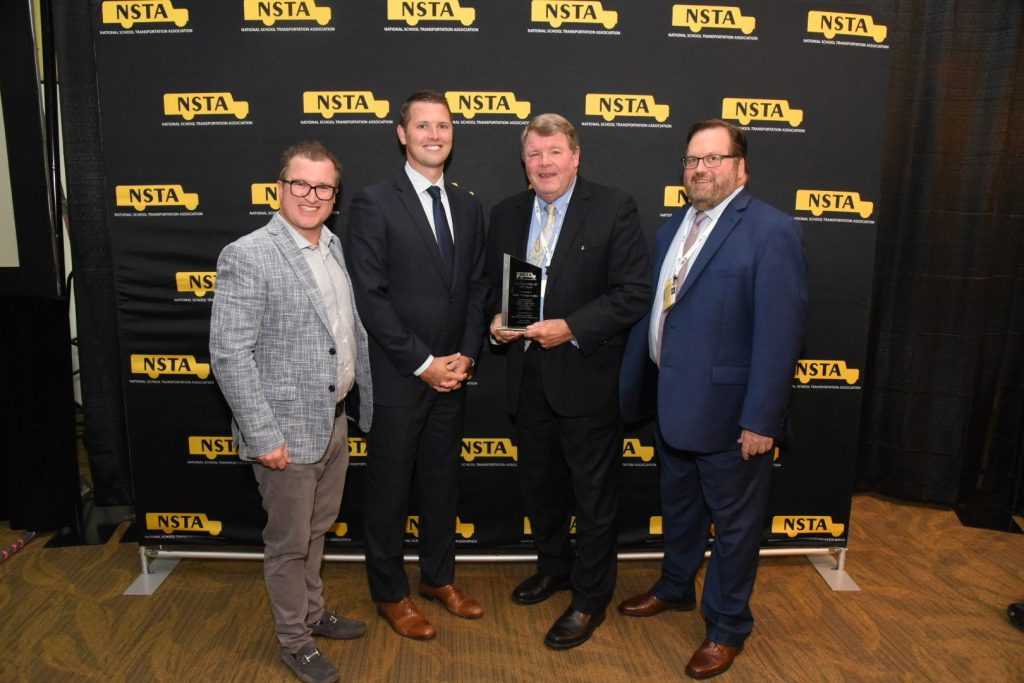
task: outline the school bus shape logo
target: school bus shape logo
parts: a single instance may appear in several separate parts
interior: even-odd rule
[[[475,525],[472,523],[464,523],[458,516],[456,519],[455,532],[457,535],[467,540],[471,538],[475,532]],[[405,533],[411,535],[416,538],[419,538],[419,515],[411,515],[407,517]]]
[[[115,185],[116,206],[131,207],[140,212],[151,206],[182,206],[191,211],[195,210],[200,202],[198,193],[185,192],[181,184],[155,184],[151,185]]]
[[[756,27],[756,18],[743,15],[739,7],[731,6],[678,4],[673,6],[672,25],[677,27],[688,28],[695,33],[699,33],[702,29],[711,28],[733,30],[739,30],[746,35],[750,35]]]
[[[320,7],[312,0],[244,0],[243,7],[244,19],[248,21],[260,21],[268,27],[279,21],[314,21],[321,26],[325,26],[331,21],[332,11],[330,7]]]
[[[684,206],[688,201],[688,195],[684,186],[666,186],[664,189],[664,206],[678,208]]]
[[[130,29],[137,23],[172,23],[179,27],[185,27],[189,20],[189,13],[187,9],[180,9],[173,6],[170,0],[105,0],[102,4],[102,22],[106,24],[119,24],[126,29]]]
[[[236,457],[240,454],[234,439],[230,436],[188,436],[189,455],[196,456],[203,456],[210,460],[214,460],[221,456],[232,456]]]
[[[547,23],[554,28],[558,28],[565,22],[571,23],[600,24],[609,30],[615,27],[618,21],[618,12],[604,9],[600,1],[569,1],[533,0],[531,7],[531,21],[539,23]]]
[[[859,369],[849,368],[844,360],[814,360],[800,359],[796,364],[795,378],[802,384],[806,384],[812,381],[843,381],[848,385],[854,385],[859,380]]]
[[[370,91],[305,91],[303,95],[303,113],[320,114],[326,119],[331,119],[336,114],[372,114],[379,119],[383,118],[389,113],[390,105],[388,100],[376,100]]]
[[[183,293],[192,293],[199,297],[204,297],[207,293],[215,290],[216,271],[196,272],[187,272],[183,271],[175,273],[176,285],[177,291]]]
[[[803,122],[803,110],[792,108],[787,100],[773,99],[729,98],[723,98],[722,109],[722,118],[738,120],[741,125],[747,125],[752,121],[788,122],[791,127],[798,127]]]
[[[532,535],[532,526],[528,516],[524,516],[523,529],[523,535]],[[575,535],[577,530],[576,525],[576,516],[572,515],[570,519],[570,534]]]
[[[146,514],[146,528],[151,531],[161,531],[165,533],[187,532],[192,533],[200,532],[207,533],[213,536],[218,536],[222,530],[222,522],[210,519],[203,513],[158,512]]]
[[[654,457],[654,450],[653,446],[644,446],[639,439],[632,438],[623,440],[623,458],[637,458],[645,462],[650,462]]]
[[[334,534],[335,536],[342,537],[346,536],[348,532],[348,524],[344,522],[336,522],[329,527],[328,532]]]
[[[652,95],[609,94],[595,93],[587,93],[585,103],[585,115],[600,116],[607,121],[613,121],[617,116],[638,117],[652,117],[659,122],[665,122],[670,116],[670,105],[658,104]]]
[[[461,454],[464,461],[470,462],[478,458],[510,458],[517,462],[517,447],[513,445],[510,438],[490,438],[488,439],[463,439]]]
[[[410,26],[415,26],[421,21],[458,21],[464,26],[471,26],[475,20],[476,14],[476,9],[461,6],[459,0],[388,0],[387,9],[387,19],[392,20],[404,21]]]
[[[663,535],[663,516],[651,516],[649,520],[649,534],[654,535]]]
[[[874,209],[873,202],[861,199],[859,192],[830,190],[802,190],[797,190],[795,208],[801,211],[808,211],[815,216],[821,216],[824,212],[855,213],[866,219],[871,215]]]
[[[834,522],[830,516],[775,516],[772,520],[771,533],[776,534],[784,534],[791,539],[801,534],[829,534],[834,537],[840,537],[846,528],[843,523]]]
[[[840,34],[861,37],[870,37],[877,43],[882,43],[887,37],[887,26],[875,24],[871,15],[820,11],[808,11],[807,29],[808,33],[820,33],[830,40]]]
[[[519,101],[513,92],[501,91],[487,92],[465,91],[447,91],[445,95],[452,113],[462,115],[467,119],[472,119],[479,114],[512,114],[521,119],[525,119],[529,116],[532,104],[528,101]]]
[[[367,454],[367,440],[363,437],[349,437],[348,442],[349,458],[360,457],[366,458]]]
[[[249,105],[247,101],[235,100],[232,94],[228,92],[210,92],[208,93],[164,93],[163,98],[164,114],[168,116],[181,116],[185,121],[190,121],[197,116],[210,116],[231,115],[240,120],[245,119],[249,113]]]
[[[268,206],[277,211],[280,207],[280,200],[277,183],[251,183],[251,203],[255,206]]]
[[[132,374],[144,374],[154,379],[164,375],[192,375],[202,379],[208,378],[210,374],[210,364],[198,362],[194,355],[174,354],[130,354],[130,366]]]

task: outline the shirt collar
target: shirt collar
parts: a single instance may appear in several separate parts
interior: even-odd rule
[[[444,175],[442,174],[436,183],[432,183],[424,176],[413,168],[407,160],[405,167],[405,171],[407,176],[412,184],[414,189],[418,195],[423,193],[428,188],[435,185],[441,188],[443,196],[444,194]]]
[[[572,196],[578,176],[576,176],[566,191],[562,195],[551,202],[555,207],[558,216],[564,216],[566,208]],[[546,208],[549,202],[546,202],[538,196],[536,196],[537,205],[542,215],[546,213]]]
[[[299,249],[311,248],[314,246],[278,211],[278,215],[281,220],[289,229],[289,233]],[[334,235],[321,223],[319,238],[317,247],[328,249],[334,237]]]

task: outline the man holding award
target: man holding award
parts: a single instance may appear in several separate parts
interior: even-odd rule
[[[491,285],[491,337],[508,348],[508,409],[516,425],[520,491],[539,554],[537,572],[513,589],[512,600],[520,604],[540,603],[558,590],[572,589],[572,602],[548,632],[544,643],[555,649],[572,648],[585,642],[602,622],[615,585],[619,484],[622,427],[617,398],[619,369],[628,330],[645,312],[649,291],[649,258],[634,199],[618,190],[593,184],[578,175],[580,148],[576,129],[558,114],[541,114],[528,123],[522,134],[522,158],[532,189],[503,200],[492,211],[486,261]],[[576,553],[570,547],[570,517],[576,514]]]

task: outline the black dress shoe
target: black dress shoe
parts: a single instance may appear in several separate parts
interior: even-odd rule
[[[558,591],[568,589],[570,585],[569,576],[561,576],[557,577],[543,574],[535,574],[525,580],[515,587],[512,593],[512,600],[519,604],[534,604],[542,602]]]
[[[580,645],[588,640],[596,629],[605,620],[605,610],[593,613],[585,613],[575,609],[570,606],[559,618],[548,632],[544,640],[545,645],[556,650],[568,649]]]

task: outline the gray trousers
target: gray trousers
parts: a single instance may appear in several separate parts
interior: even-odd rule
[[[335,421],[331,437],[322,460],[311,464],[289,464],[284,470],[273,470],[255,462],[254,473],[268,519],[263,532],[265,581],[279,642],[284,649],[294,653],[312,639],[310,625],[319,620],[325,611],[322,580],[320,576],[325,534],[338,516],[349,461],[346,418],[343,412]]]

